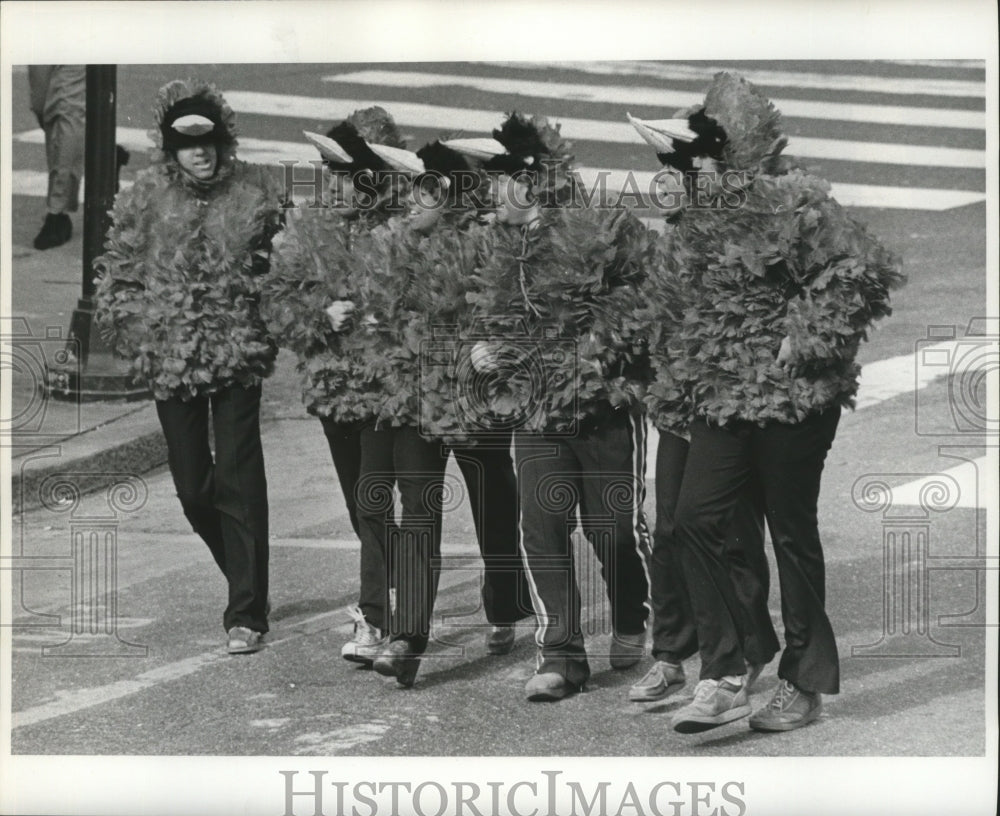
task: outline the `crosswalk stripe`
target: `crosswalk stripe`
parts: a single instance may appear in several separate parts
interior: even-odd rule
[[[330,121],[342,118],[358,108],[380,105],[389,110],[399,125],[428,128],[442,132],[457,130],[489,133],[503,121],[500,112],[373,99],[352,99],[312,97],[245,91],[225,91],[225,97],[236,112]],[[968,149],[802,137],[791,138],[786,152],[794,156],[849,161],[938,167],[985,168],[985,151]],[[627,121],[620,122],[573,118],[554,118],[561,126],[562,135],[568,139],[627,144],[646,144]]]
[[[843,206],[940,211],[985,201],[985,193],[970,191],[929,188],[916,188],[853,184],[836,182],[831,184],[831,193]],[[630,171],[623,169],[580,167],[579,172],[581,179],[588,189],[593,189],[600,174],[605,173],[607,189],[614,194],[626,189],[626,180],[630,174],[637,188],[644,194],[653,194],[653,183],[656,173],[647,171]],[[635,189],[630,185],[627,190]]]
[[[650,77],[663,80],[702,81],[707,85],[715,73],[722,71],[737,72],[756,85],[772,87],[788,87],[835,91],[852,91],[887,94],[985,98],[986,82],[961,80],[922,78],[882,77],[869,75],[812,73],[671,63],[602,61],[586,62],[484,62],[484,64],[515,70],[531,69],[548,72],[560,70],[569,70],[596,75],[613,76]]]
[[[831,193],[843,206],[932,211],[942,211],[979,202],[985,200],[985,194],[967,191],[926,188],[909,188],[835,183],[831,185]],[[309,145],[300,146],[295,143],[280,143],[291,146],[285,151],[273,144],[265,148],[240,150],[240,157],[252,163],[275,164],[280,160],[313,161],[317,157]],[[14,170],[12,174],[12,194],[41,198],[46,197],[48,177],[44,171]],[[624,179],[629,171],[586,167],[580,167],[579,172],[581,180],[591,190],[600,173],[606,173],[610,201],[615,201],[624,187]],[[632,174],[643,193],[649,192],[654,173],[642,171]],[[131,149],[148,149],[149,145],[142,146],[119,140]],[[303,196],[313,195],[304,187],[297,191]],[[126,188],[130,183],[123,179],[121,187]],[[658,219],[650,219],[654,227],[659,224]],[[630,199],[625,199],[624,204],[636,204]],[[241,146],[253,140],[243,139]]]
[[[705,96],[701,93],[667,88],[633,87],[525,80],[508,77],[491,77],[403,71],[369,70],[323,76],[323,82],[426,89],[445,86],[469,88],[490,93],[513,94],[538,98],[649,106],[672,110],[701,102]],[[985,130],[986,120],[985,112],[936,108],[859,104],[786,99],[773,99],[774,104],[786,117],[929,127]]]

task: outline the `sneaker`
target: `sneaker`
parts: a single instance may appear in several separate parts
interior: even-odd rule
[[[526,698],[530,701],[558,701],[581,690],[581,688],[569,682],[565,677],[555,672],[547,672],[543,673],[536,673],[528,682],[525,687]]]
[[[513,625],[508,624],[504,625],[494,625],[486,637],[486,648],[487,654],[494,655],[504,655],[510,653],[514,647],[515,637],[515,630]]]
[[[647,702],[661,700],[681,689],[687,683],[682,665],[657,660],[643,678],[631,687],[628,694],[628,700],[635,702]]]
[[[354,633],[352,639],[343,645],[341,652],[341,656],[348,661],[371,665],[375,659],[384,649],[387,643],[387,639],[379,629],[369,624],[358,606],[352,605],[347,610],[354,623]]]
[[[753,714],[749,722],[750,728],[757,731],[767,732],[795,730],[818,719],[822,712],[821,694],[802,690],[786,680],[780,680],[772,698],[766,706]]]
[[[697,684],[692,702],[680,709],[674,716],[671,723],[674,730],[683,733],[696,733],[714,728],[749,715],[751,710],[745,684],[733,684],[723,679],[704,679]]]
[[[419,656],[413,650],[409,641],[404,638],[389,642],[373,661],[373,669],[378,673],[385,676],[395,677],[399,685],[408,688],[412,686],[421,661]]]
[[[69,241],[72,235],[72,223],[70,217],[65,213],[47,213],[42,228],[34,240],[33,246],[38,250],[44,250],[57,247]]]
[[[763,663],[753,663],[747,662],[746,665],[747,669],[747,673],[745,681],[745,685],[748,694],[752,693],[754,684],[759,677],[766,665]]]
[[[615,632],[612,639],[610,654],[610,666],[615,669],[624,669],[629,668],[637,664],[645,654],[646,635],[645,631],[637,634],[623,634]]]
[[[228,634],[227,650],[229,654],[246,654],[259,651],[262,647],[261,639],[262,635],[261,633],[242,626],[238,626],[228,630]]]

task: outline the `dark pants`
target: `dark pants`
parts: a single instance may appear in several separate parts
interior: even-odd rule
[[[485,615],[489,623],[496,625],[512,624],[533,614],[528,585],[518,544],[518,493],[511,452],[511,432],[478,444],[452,448],[452,452],[464,478],[484,567],[482,589],[482,597]]]
[[[352,528],[357,536],[359,533],[356,491],[361,469],[361,433],[364,422],[340,423],[325,417],[320,417],[321,422],[338,478]]]
[[[440,572],[433,569],[433,562],[440,557],[443,482],[448,452],[439,440],[426,441],[416,429],[366,426],[361,432],[361,464],[357,492],[357,513],[361,543],[361,584],[359,606],[370,624],[390,633],[392,639],[408,639],[417,652],[424,651],[428,642],[431,618]],[[398,525],[392,521],[395,485],[400,489],[402,512]],[[395,588],[396,607],[393,616],[387,615],[390,587]]]
[[[265,609],[268,596],[268,513],[266,480],[259,425],[260,387],[246,388],[233,386],[210,395],[185,401],[179,399],[157,400],[156,407],[167,444],[169,466],[184,513],[196,533],[204,540],[227,580],[229,588],[228,605],[222,618],[227,631],[235,626],[244,626],[260,632],[269,631]],[[210,412],[215,440],[214,462],[209,443],[209,416]]]
[[[571,543],[578,509],[583,534],[591,541],[601,567],[613,631],[624,634],[643,633],[649,612],[647,567],[648,537],[642,507],[644,492],[645,427],[640,413],[621,410],[598,425],[571,438],[517,433],[515,439],[521,510],[521,544],[539,627],[535,637],[540,650],[539,673],[555,672],[579,686],[590,676],[581,624],[581,599]],[[601,603],[594,588],[598,583],[587,576],[583,586],[596,607]],[[596,615],[601,622],[607,619],[597,611]]]
[[[691,445],[678,503],[676,523],[700,646],[703,679],[740,674],[745,671],[743,646],[738,622],[742,609],[730,582],[725,543],[740,494],[752,480],[761,487],[778,569],[785,645],[777,674],[806,691],[833,694],[839,692],[839,663],[835,638],[825,611],[825,571],[817,519],[817,508],[823,464],[839,423],[840,408],[834,407],[794,424],[772,422],[762,427],[745,422],[719,429],[701,422],[692,427]]]
[[[656,499],[656,515],[650,571],[653,615],[653,656],[657,660],[679,663],[698,651],[698,638],[683,570],[683,562],[675,530],[675,515],[688,455],[689,442],[668,432],[661,432],[658,445],[655,477]],[[764,549],[764,519],[763,498],[756,485],[750,483],[739,496],[725,543],[725,556],[732,584],[741,612],[737,622],[746,659],[753,663],[768,664],[778,650],[779,644],[768,609],[769,569]]]

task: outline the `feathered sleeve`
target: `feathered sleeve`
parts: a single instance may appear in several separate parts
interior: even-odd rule
[[[789,300],[785,321],[785,331],[791,343],[792,364],[805,372],[838,363],[852,362],[861,341],[865,340],[869,329],[875,321],[891,314],[889,292],[905,283],[899,258],[887,249],[833,199],[823,198],[798,208],[795,251],[799,277],[799,292]]]
[[[158,170],[151,169],[137,178],[133,186],[121,191],[116,197],[112,212],[112,224],[106,237],[104,253],[94,261],[97,276],[95,296],[96,318],[103,334],[116,352],[125,357],[134,357],[138,350],[137,346],[144,333],[143,315],[145,310],[146,264],[149,233],[147,227],[148,219],[153,217],[153,192],[158,182]]]

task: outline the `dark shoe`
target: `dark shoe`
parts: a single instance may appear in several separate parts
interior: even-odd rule
[[[486,637],[486,648],[487,654],[494,655],[504,655],[510,653],[514,646],[516,632],[514,626],[508,624],[506,625],[494,625]]]
[[[750,729],[765,732],[788,731],[797,729],[818,719],[822,712],[821,694],[802,690],[786,680],[781,680],[772,698],[766,706],[753,714],[749,720]]]
[[[714,728],[749,715],[751,710],[745,684],[734,685],[723,679],[704,679],[697,684],[692,702],[680,709],[673,717],[671,722],[673,729],[681,733],[696,733]]]
[[[421,661],[419,657],[414,651],[410,643],[406,639],[401,639],[390,642],[374,660],[373,669],[378,673],[382,675],[396,678],[398,684],[404,687],[412,687]]]
[[[686,680],[682,665],[674,664],[663,661],[656,661],[644,677],[630,688],[628,695],[629,700],[635,702],[647,702],[661,700],[681,689],[685,684]]]
[[[630,634],[623,634],[615,632],[612,639],[610,654],[610,666],[615,669],[624,669],[629,668],[637,664],[645,654],[646,633]]]
[[[228,637],[227,650],[229,654],[246,654],[259,651],[262,647],[261,639],[262,635],[261,633],[242,626],[238,626],[228,630]]]
[[[368,623],[359,607],[355,605],[346,609],[354,622],[354,633],[352,639],[343,645],[340,656],[349,661],[370,665],[385,650],[387,643],[387,637],[377,628]]]
[[[38,250],[44,250],[57,247],[69,241],[72,235],[72,223],[70,217],[64,213],[48,213],[40,231],[34,240],[34,247]]]
[[[571,683],[559,673],[552,672],[536,673],[528,682],[525,687],[526,698],[530,701],[558,701],[567,696],[579,692],[581,688]]]

